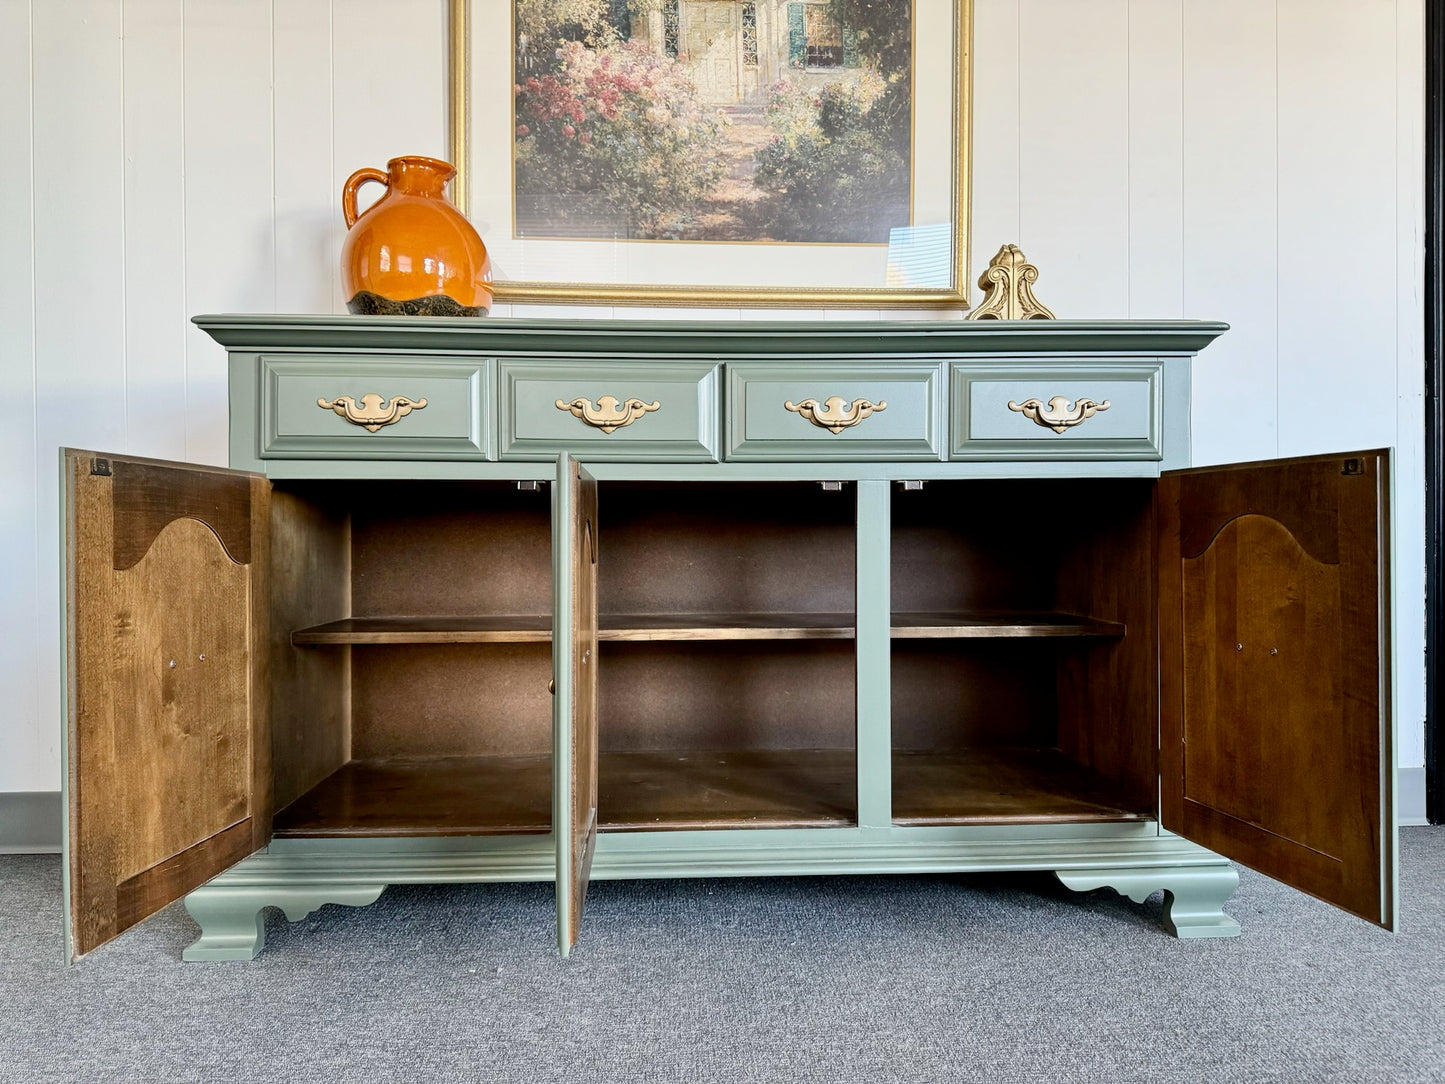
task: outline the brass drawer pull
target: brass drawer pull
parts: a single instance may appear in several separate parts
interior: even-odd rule
[[[1071,409],[1069,397],[1060,395],[1050,398],[1047,408],[1039,398],[1030,398],[1020,404],[1010,400],[1007,405],[1009,410],[1019,412],[1040,426],[1051,429],[1061,435],[1068,429],[1078,425],[1098,412],[1106,411],[1111,407],[1108,399],[1100,403],[1081,396]]]
[[[361,397],[360,406],[351,396],[339,396],[335,400],[317,399],[318,407],[332,411],[354,425],[361,426],[373,433],[385,426],[395,423],[415,409],[424,409],[428,401],[424,398],[415,401],[403,396],[395,396],[388,402],[378,393],[367,393]]]
[[[824,400],[821,410],[817,399],[806,399],[797,404],[787,400],[783,406],[788,411],[797,413],[818,427],[827,429],[836,435],[846,428],[854,426],[872,414],[888,409],[886,401],[881,401],[876,404],[861,398],[853,400],[851,407],[843,396],[832,396]]]
[[[626,427],[646,413],[657,411],[660,407],[659,400],[648,404],[637,398],[629,398],[623,403],[611,395],[600,397],[595,408],[587,397],[581,397],[569,402],[559,399],[554,402],[557,409],[570,412],[589,426],[600,429],[605,434],[610,434],[619,428]]]

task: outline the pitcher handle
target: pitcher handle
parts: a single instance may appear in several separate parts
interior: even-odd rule
[[[353,227],[358,218],[357,203],[357,192],[363,184],[372,181],[384,184],[388,184],[388,176],[386,172],[377,169],[363,168],[353,173],[345,183],[342,195],[342,208],[347,228]]]

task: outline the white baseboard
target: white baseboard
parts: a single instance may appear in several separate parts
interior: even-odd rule
[[[1424,766],[1400,767],[1397,773],[1397,807],[1400,826],[1415,826],[1428,824],[1426,817],[1426,771]]]
[[[57,791],[45,792],[0,792],[0,853],[57,853],[61,850],[62,828],[61,794]]]

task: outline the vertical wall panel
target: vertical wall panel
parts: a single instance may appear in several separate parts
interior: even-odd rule
[[[1396,130],[1395,211],[1394,344],[1397,395],[1395,436],[1394,569],[1395,581],[1394,644],[1397,661],[1396,714],[1399,721],[1399,764],[1410,766],[1425,764],[1424,725],[1427,703],[1424,667],[1425,573],[1424,308],[1424,130],[1424,80],[1425,0],[1397,0],[1395,35],[1395,92]],[[1423,809],[1401,811],[1423,819]]]
[[[1183,153],[1182,0],[1129,0],[1129,128],[1128,315],[1133,318],[1179,318],[1183,310]]]
[[[1128,189],[1129,149],[1128,0],[1020,0],[1020,246],[1039,267],[1038,298],[1062,317],[1122,317],[1127,315],[1129,252]]]
[[[275,309],[275,255],[274,242],[270,0],[187,0],[184,16],[186,291],[190,315],[202,312],[266,312]],[[226,359],[224,350],[188,322],[187,327],[187,459],[224,465],[227,455]]]
[[[973,108],[972,127],[974,170],[972,181],[972,202],[969,288],[971,301],[975,304],[982,298],[975,281],[1002,244],[1020,242],[1019,133],[1019,0],[975,0]]]
[[[446,4],[437,0],[334,0],[333,35],[333,91],[334,109],[332,190],[338,193],[349,175],[362,167],[385,169],[388,159],[408,154],[448,158],[447,118]],[[345,231],[338,204],[334,222],[334,251],[338,251]],[[379,185],[366,185],[360,201],[362,208],[382,194]],[[338,280],[335,295],[335,311],[346,311]],[[472,102],[473,111],[488,109],[488,102]],[[594,311],[595,316],[606,316],[606,311]],[[511,109],[510,100],[499,107]]]
[[[185,256],[182,10],[184,0],[124,0],[123,84],[124,152],[124,273],[127,434],[124,452],[181,460],[186,456],[185,424],[187,412]]]
[[[1391,444],[1395,434],[1395,301],[1396,241],[1393,179],[1396,159],[1395,3],[1376,1],[1322,7],[1316,0],[1278,0],[1278,141],[1279,455],[1297,455]],[[1371,78],[1341,80],[1341,71],[1374,72]]]
[[[1270,458],[1277,453],[1277,165],[1275,3],[1271,0],[1186,0],[1184,12],[1184,316],[1229,320],[1233,329],[1207,349],[1193,370],[1193,460],[1200,464]]]
[[[7,425],[0,427],[0,612],[7,616],[0,624],[0,688],[6,689],[4,715],[0,717],[0,790],[51,789],[59,785],[55,759],[48,749],[56,727],[41,724],[41,684],[34,653],[43,597],[37,573],[39,562],[38,484],[35,403],[33,240],[30,3],[7,0],[0,4],[0,105],[0,226],[0,253],[6,254],[0,278],[0,369],[12,408]]]
[[[32,96],[34,173],[35,407],[35,470],[39,535],[37,565],[23,572],[39,579],[41,611],[29,660],[40,680],[39,719],[7,761],[39,774],[25,789],[49,789],[59,783],[60,696],[58,583],[60,575],[57,447],[64,445],[112,450],[124,447],[127,410],[124,321],[124,211],[121,8],[119,0],[32,4]]]
[[[274,7],[274,58],[275,254],[275,307],[278,312],[321,313],[336,311],[333,302],[338,253],[339,195],[333,191],[332,132],[333,121],[331,36],[332,0],[292,0]]]

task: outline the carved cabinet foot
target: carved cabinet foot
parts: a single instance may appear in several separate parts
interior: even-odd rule
[[[376,901],[386,886],[373,884],[335,885],[290,887],[266,886],[203,886],[185,897],[186,909],[201,928],[201,936],[182,952],[185,961],[225,961],[254,959],[264,947],[264,908],[279,907],[290,921],[297,922],[327,903],[363,907]]]
[[[1060,870],[1055,873],[1060,882],[1072,890],[1082,892],[1109,886],[1139,904],[1155,891],[1164,890],[1164,919],[1166,927],[1179,938],[1235,937],[1241,932],[1238,922],[1224,913],[1221,907],[1233,896],[1238,884],[1238,874],[1231,866],[1221,865],[1126,869]]]

